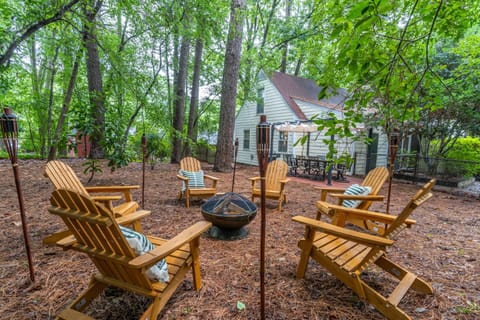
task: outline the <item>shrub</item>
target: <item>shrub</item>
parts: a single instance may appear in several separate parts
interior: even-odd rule
[[[468,137],[463,138],[459,138],[456,142],[454,146],[447,152],[446,157],[449,159],[464,161],[456,164],[457,170],[465,172],[465,176],[476,176],[480,175],[480,138]]]

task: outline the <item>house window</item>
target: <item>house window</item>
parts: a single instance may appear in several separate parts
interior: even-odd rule
[[[243,145],[243,149],[245,150],[249,150],[250,144],[250,130],[244,130]]]
[[[257,91],[257,114],[263,114],[264,112],[264,88],[258,88]]]
[[[279,133],[278,152],[287,153],[288,151],[288,132],[286,132],[280,131]]]

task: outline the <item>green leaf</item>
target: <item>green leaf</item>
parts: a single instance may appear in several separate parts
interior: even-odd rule
[[[241,301],[237,301],[236,308],[237,306],[237,310],[242,311],[246,309],[246,305],[242,302]]]

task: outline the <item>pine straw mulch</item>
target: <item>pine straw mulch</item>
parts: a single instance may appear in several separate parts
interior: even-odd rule
[[[43,175],[44,161],[20,161],[20,169],[37,283],[30,285],[15,187],[10,162],[1,159],[0,219],[3,228],[0,234],[1,247],[0,264],[0,313],[4,319],[51,319],[87,286],[90,276],[95,270],[89,259],[80,253],[42,246],[41,238],[63,228],[61,221],[47,212],[49,194],[53,191],[48,181]],[[389,251],[389,256],[432,284],[436,293],[431,296],[409,292],[400,306],[414,319],[479,319],[480,291],[480,232],[479,199],[454,195],[436,190],[433,198],[413,213],[418,225],[401,233],[401,238]],[[305,279],[295,279],[295,272],[299,257],[297,242],[305,229],[290,220],[295,215],[315,216],[314,203],[319,194],[312,186],[326,183],[293,180],[287,185],[289,200],[282,213],[276,212],[276,201],[267,201],[266,280],[266,313],[268,319],[384,319],[370,304],[361,301],[355,294],[317,264],[311,262]],[[259,214],[248,227],[249,234],[246,238],[234,241],[222,241],[203,236],[201,243],[201,264],[203,287],[198,293],[193,290],[190,274],[163,310],[159,319],[259,319],[259,265],[260,219]],[[199,201],[187,209],[175,198],[181,183],[175,177],[179,165],[161,164],[147,171],[145,190],[145,208],[153,212],[143,223],[146,233],[169,238],[202,218]],[[89,315],[99,319],[136,319],[148,303],[147,299],[117,290],[108,290],[89,307]],[[104,173],[97,173],[92,184],[141,184],[142,171],[139,162],[111,173],[104,165]],[[390,213],[398,213],[419,186],[394,181]],[[238,166],[234,191],[249,196],[250,182],[245,178],[259,174],[256,167]],[[375,288],[383,292],[392,288],[390,279],[373,267],[366,274],[367,281]],[[211,166],[203,164],[206,172],[221,178],[219,191],[231,191],[232,173],[214,173]],[[87,178],[82,172],[82,160],[66,160],[86,184]],[[373,205],[371,209],[384,210],[385,203]],[[247,307],[243,310],[237,307],[238,301]],[[135,198],[141,200],[141,191],[136,191]],[[380,194],[386,195],[386,185]]]

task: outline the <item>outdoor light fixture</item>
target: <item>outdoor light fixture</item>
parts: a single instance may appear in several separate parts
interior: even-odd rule
[[[266,218],[265,210],[266,211],[265,203],[266,199],[266,189],[265,178],[269,155],[270,147],[269,149],[270,126],[266,121],[266,115],[260,115],[260,122],[257,126],[256,131],[256,136],[257,146],[256,144],[257,156],[261,180],[261,232],[260,255],[260,271],[261,315],[261,319],[265,320],[265,240]]]
[[[19,175],[17,159],[18,137],[18,130],[16,117],[9,107],[3,108],[3,113],[0,119],[3,141],[7,152],[11,161],[13,169],[19,203],[22,225],[25,246],[28,260],[30,275],[30,279],[33,283],[35,280],[28,234],[28,229],[25,216],[24,200]]]

